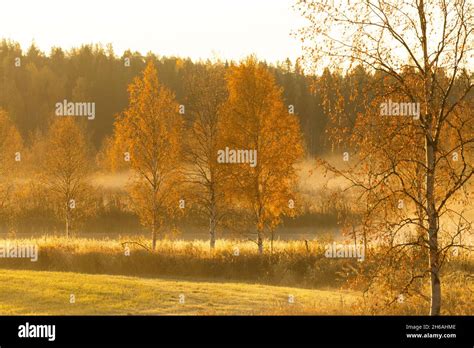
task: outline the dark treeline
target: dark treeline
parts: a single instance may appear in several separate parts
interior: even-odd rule
[[[64,100],[96,103],[96,116],[93,122],[87,123],[90,138],[96,149],[100,148],[105,137],[112,133],[114,116],[128,106],[127,86],[145,67],[147,59],[153,59],[158,70],[160,81],[175,92],[178,102],[185,104],[186,96],[184,85],[185,78],[195,65],[209,64],[209,62],[194,62],[189,59],[170,57],[162,57],[149,53],[146,57],[137,52],[126,51],[121,57],[116,56],[111,45],[86,45],[66,51],[54,47],[49,54],[42,53],[33,43],[25,52],[18,43],[3,39],[0,44],[0,107],[7,111],[19,130],[24,140],[28,143],[37,132],[44,133],[54,115],[55,104]],[[329,144],[325,135],[325,130],[328,118],[324,110],[329,110],[323,101],[322,89],[331,86],[343,90],[351,90],[340,85],[341,80],[328,73],[319,78],[305,76],[299,64],[288,61],[269,67],[276,77],[278,84],[283,88],[286,105],[294,105],[294,111],[299,117],[308,152],[314,154],[326,152]],[[350,77],[342,80],[342,84],[352,83]],[[225,66],[229,66],[233,62],[224,62]]]
[[[174,92],[179,103],[185,104],[187,99],[185,84],[187,78],[196,66],[213,63],[200,61],[194,63],[190,58],[162,57],[149,53],[144,57],[138,52],[127,51],[120,57],[116,56],[111,45],[86,45],[66,51],[54,47],[48,55],[42,52],[33,44],[24,52],[18,43],[4,39],[0,43],[0,109],[7,111],[27,144],[37,132],[43,133],[47,130],[54,115],[55,104],[64,100],[84,102],[96,102],[96,116],[93,122],[87,122],[89,137],[97,150],[101,147],[105,138],[112,133],[114,119],[116,114],[124,110],[128,103],[127,87],[145,68],[147,60],[152,59],[157,67],[160,81]],[[268,66],[275,76],[278,84],[282,87],[285,104],[294,106],[294,111],[299,117],[308,153],[313,155],[325,153],[334,149],[334,142],[330,134],[343,128],[350,131],[354,125],[357,114],[365,113],[368,101],[367,90],[371,90],[370,86],[382,86],[387,76],[382,73],[371,74],[359,65],[347,73],[326,70],[319,76],[307,76],[298,62],[293,63],[288,59],[284,62]],[[221,62],[227,67],[235,62]]]

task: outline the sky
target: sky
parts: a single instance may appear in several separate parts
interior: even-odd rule
[[[150,51],[159,55],[190,57],[194,59],[220,58],[238,60],[250,54],[256,54],[258,58],[274,63],[289,58],[293,61],[302,54],[300,42],[289,34],[305,24],[304,20],[292,8],[294,0],[73,0],[24,0],[24,1],[3,1],[0,6],[0,37],[18,41],[24,50],[34,42],[43,51],[48,53],[51,47],[57,46],[67,49],[87,43],[112,43],[116,54],[121,55],[126,48],[145,54]]]

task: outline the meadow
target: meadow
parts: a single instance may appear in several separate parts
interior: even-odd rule
[[[389,307],[382,304],[387,294],[383,293],[367,295],[363,284],[354,285],[353,279],[371,265],[363,266],[354,259],[329,259],[324,256],[324,245],[330,240],[294,241],[275,241],[272,253],[267,242],[264,255],[258,255],[254,242],[234,240],[218,240],[215,249],[211,252],[206,241],[160,240],[154,253],[148,249],[150,241],[127,237],[105,240],[45,236],[35,239],[2,239],[0,243],[36,244],[39,249],[38,261],[32,262],[28,259],[0,259],[0,313],[9,315],[76,314],[146,315],[150,314],[205,315],[325,315],[426,314],[426,304],[419,298],[413,297]],[[467,256],[449,261],[445,268],[443,288],[445,292],[444,314],[461,315],[474,313],[472,302],[474,261]],[[74,294],[74,303],[70,303],[70,296]]]
[[[84,274],[65,272],[43,272],[0,270],[0,278],[3,284],[0,290],[0,312],[4,315],[250,315],[299,314],[342,315],[353,306],[359,293],[348,291],[314,290],[232,282],[219,283],[208,281],[140,278],[134,277]],[[75,297],[71,304],[71,295]]]

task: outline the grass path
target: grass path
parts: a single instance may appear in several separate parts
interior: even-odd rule
[[[315,290],[254,284],[205,282],[201,281],[138,278],[134,277],[84,274],[79,273],[8,270],[0,270],[0,315],[173,315],[249,315],[282,314],[346,314],[352,312],[350,308],[358,297],[358,293],[345,291]],[[294,303],[288,303],[289,295],[294,296]],[[75,295],[75,303],[70,303],[71,294]],[[180,294],[184,294],[184,303],[180,303]]]

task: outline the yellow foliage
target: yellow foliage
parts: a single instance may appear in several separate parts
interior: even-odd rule
[[[294,165],[303,157],[303,142],[298,117],[290,113],[283,103],[282,90],[277,85],[274,77],[264,65],[257,62],[255,58],[250,57],[239,65],[231,67],[227,79],[229,98],[224,106],[224,110],[227,116],[221,128],[224,139],[222,146],[239,149],[256,150],[257,156],[256,166],[252,168],[245,164],[240,164],[228,167],[232,183],[237,186],[234,190],[236,196],[242,199],[244,203],[252,212],[252,220],[259,232],[263,232],[265,228],[273,229],[279,223],[282,215],[292,215],[293,211],[289,206],[289,200],[295,200],[295,190],[297,178]]]
[[[180,181],[181,149],[181,138],[183,122],[178,112],[178,105],[172,92],[159,83],[156,69],[151,61],[145,69],[142,76],[136,78],[129,87],[129,106],[119,117],[115,123],[113,146],[108,154],[122,156],[118,160],[130,166],[134,173],[133,181],[129,188],[137,212],[143,224],[151,229],[155,240],[155,234],[163,224],[165,217],[173,213],[178,205],[177,186]]]

